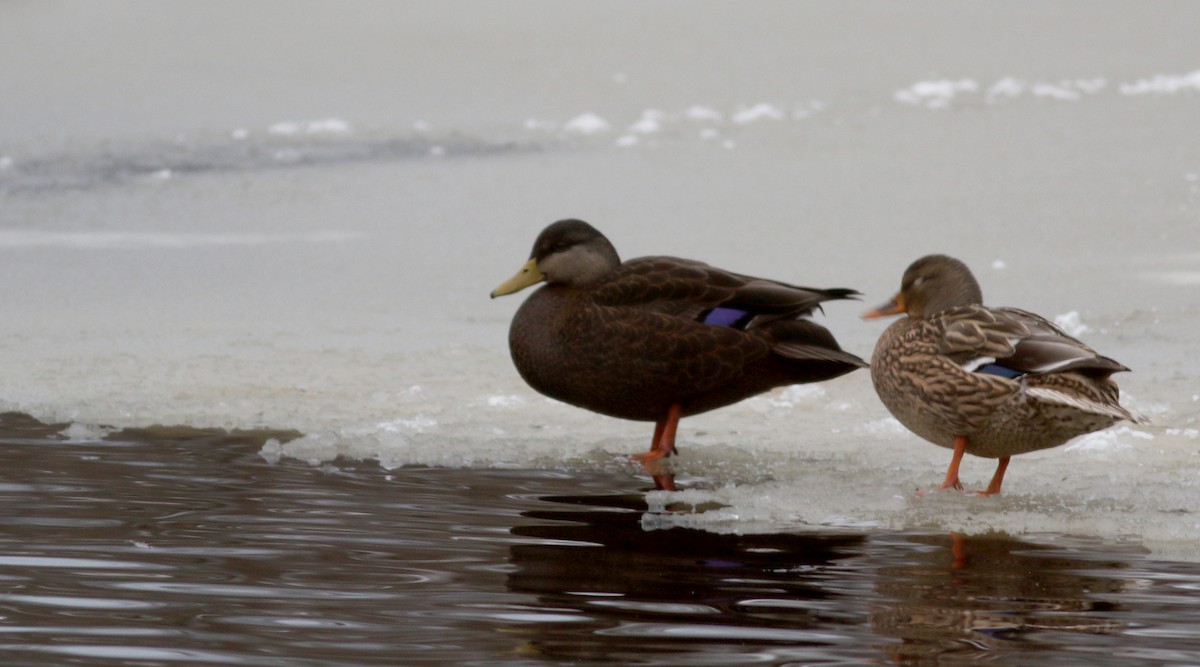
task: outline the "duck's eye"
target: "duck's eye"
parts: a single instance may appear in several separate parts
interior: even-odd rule
[[[922,276],[917,276],[912,282],[910,286],[912,288],[917,288],[921,286],[925,282],[925,278]]]

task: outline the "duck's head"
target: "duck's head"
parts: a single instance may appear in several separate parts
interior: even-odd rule
[[[875,318],[904,313],[912,317],[921,318],[953,307],[982,304],[982,294],[978,283],[964,262],[945,255],[935,254],[922,257],[911,264],[903,275],[900,291],[891,300],[864,314],[863,318]]]
[[[492,298],[513,293],[543,281],[550,284],[580,287],[596,283],[606,274],[621,263],[615,249],[606,237],[588,223],[575,219],[566,219],[551,224],[540,233],[535,242],[529,259],[514,276],[497,287],[491,294]]]

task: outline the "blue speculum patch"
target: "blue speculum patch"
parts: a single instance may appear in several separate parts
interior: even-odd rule
[[[984,364],[973,371],[979,373],[994,375],[1011,379],[1015,379],[1026,374],[1025,372],[1005,367],[998,364]]]
[[[740,327],[745,325],[751,319],[751,315],[746,311],[734,308],[720,307],[715,307],[705,314],[702,320],[704,324],[729,327]]]

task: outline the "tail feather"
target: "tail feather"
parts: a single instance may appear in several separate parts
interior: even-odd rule
[[[861,297],[862,293],[856,290],[848,288],[826,288],[822,289],[811,289],[811,291],[818,292],[822,294],[824,300],[852,299],[857,300]]]
[[[1149,421],[1147,417],[1118,404],[1101,402],[1044,387],[1027,387],[1025,391],[1027,395],[1042,400],[1069,406],[1083,411],[1129,421],[1136,424],[1146,423]]]
[[[790,359],[810,361],[830,361],[848,364],[863,369],[869,365],[856,355],[840,350],[813,345],[808,345],[793,343],[777,343],[772,349],[777,354]]]

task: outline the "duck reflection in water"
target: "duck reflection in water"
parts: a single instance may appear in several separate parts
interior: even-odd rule
[[[1123,624],[1118,617],[1119,606],[1103,598],[1123,591],[1128,581],[1104,572],[1128,568],[1128,563],[1120,560],[1103,560],[1079,551],[1027,542],[1002,534],[968,535],[954,533],[944,536],[908,536],[905,541],[923,548],[904,550],[901,562],[879,568],[876,590],[888,601],[871,615],[871,624],[879,633],[901,639],[899,644],[883,647],[897,664],[935,664],[947,658],[962,664],[1003,659],[1004,654],[1028,652],[1030,634],[1057,632],[1104,634],[1122,631]]]
[[[729,535],[677,527],[655,530],[642,495],[543,497],[548,509],[523,512],[538,523],[513,528],[511,533],[526,542],[510,546],[507,588],[533,597],[530,606],[556,619],[503,630],[518,637],[522,653],[558,661],[599,661],[609,664],[794,664],[858,661],[853,664],[973,664],[995,660],[1005,664],[1055,664],[1054,652],[1064,646],[1078,646],[1080,634],[1097,636],[1098,646],[1119,642],[1128,615],[1114,600],[1129,584],[1128,561],[1106,544],[1093,553],[1084,546],[1038,544],[999,534],[974,535],[884,534],[789,534]],[[1028,662],[1031,652],[1046,653]]]
[[[803,646],[808,652],[829,642],[828,627],[858,622],[842,613],[830,613],[830,599],[842,597],[845,585],[836,585],[826,572],[854,552],[864,538],[856,535],[814,536],[792,534],[725,535],[684,528],[647,530],[642,523],[647,507],[641,495],[620,496],[565,496],[542,498],[563,507],[523,513],[543,523],[513,528],[512,533],[531,541],[510,548],[509,590],[536,595],[542,607],[579,612],[580,622],[529,628],[525,651],[556,659],[647,662],[647,655],[744,655],[757,652],[756,646],[771,647],[771,653]]]

